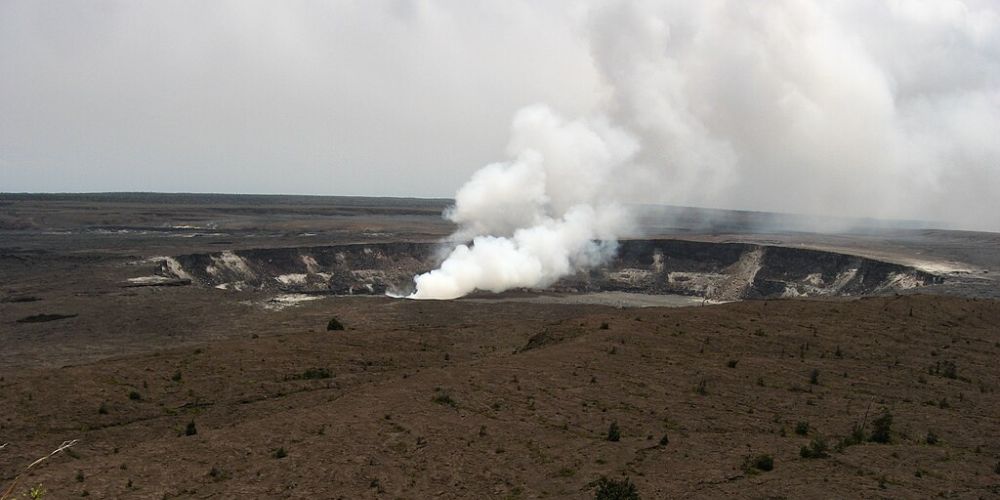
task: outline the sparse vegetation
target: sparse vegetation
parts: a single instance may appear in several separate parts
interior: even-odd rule
[[[198,431],[197,430],[194,420],[190,420],[187,424],[184,432],[185,436],[191,436],[196,435]]]
[[[36,486],[29,488],[28,493],[28,497],[32,500],[39,500],[45,497],[46,492],[43,488],[41,484],[36,485]]]
[[[932,431],[928,431],[926,435],[925,440],[926,444],[930,445],[934,445],[938,444],[940,440],[938,435]]]
[[[288,378],[296,380],[315,380],[332,378],[333,374],[328,368],[316,367],[307,369],[300,374],[296,374]]]
[[[886,411],[878,418],[872,422],[873,430],[869,437],[869,441],[877,443],[889,443],[891,440],[891,427],[893,419],[891,412]]]
[[[800,456],[803,458],[807,458],[811,459],[816,458],[827,458],[829,455],[829,447],[825,438],[821,436],[814,437],[808,446],[803,446],[800,450]]]
[[[433,402],[438,404],[445,405],[453,407],[457,407],[457,402],[452,398],[448,392],[441,389],[436,389],[435,394],[432,398]]]
[[[736,368],[738,361],[739,360],[731,359],[727,361],[727,367],[730,368]]]
[[[818,385],[819,383],[819,371],[818,369],[814,369],[810,371],[809,381],[811,385]]]
[[[610,479],[603,476],[596,481],[596,487],[595,500],[639,500],[640,498],[636,487],[627,476],[618,480]]]
[[[222,469],[216,466],[213,466],[207,475],[215,481],[222,481],[230,478],[229,473]]]
[[[699,381],[699,382],[695,389],[696,393],[703,396],[707,396],[709,392],[707,388],[707,380],[703,379]]]
[[[287,457],[287,452],[284,447],[278,447],[272,454],[273,458],[278,459],[282,459],[286,457]]]
[[[141,395],[138,391],[133,390],[128,393],[128,398],[133,401],[139,401],[143,400]]]
[[[336,317],[332,317],[329,321],[326,327],[327,331],[341,331],[346,330],[344,326]]]
[[[613,421],[610,425],[607,433],[606,440],[612,442],[616,442],[620,441],[621,437],[621,431],[617,421]]]
[[[746,473],[753,474],[761,471],[765,472],[773,470],[774,464],[773,457],[769,454],[761,454],[757,455],[747,455],[742,466],[742,470]]]
[[[804,436],[808,434],[810,429],[810,425],[808,421],[798,421],[795,425],[794,430],[796,434]]]
[[[944,361],[937,361],[935,364],[928,368],[928,373],[932,375],[937,375],[945,378],[954,379],[958,378],[957,366],[955,362],[950,360],[946,360]]]

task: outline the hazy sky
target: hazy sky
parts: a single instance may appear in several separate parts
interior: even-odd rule
[[[741,1],[315,1],[88,1],[0,0],[0,191],[162,191],[284,193],[450,197],[481,166],[508,158],[512,118],[524,106],[542,103],[569,120],[599,118],[635,137],[640,149],[634,163],[607,188],[623,199],[717,207],[946,220],[963,226],[1000,230],[1000,21],[1000,1],[917,0]]]

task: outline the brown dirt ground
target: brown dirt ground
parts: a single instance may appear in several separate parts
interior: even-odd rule
[[[75,328],[113,328],[139,335],[125,355],[86,357],[84,346],[52,351],[50,363],[20,364],[6,357],[0,369],[0,442],[11,442],[0,454],[0,484],[7,485],[21,467],[68,439],[81,439],[71,452],[56,456],[23,478],[19,491],[41,483],[51,499],[88,495],[97,498],[589,498],[597,477],[629,475],[644,498],[785,498],[997,498],[1000,494],[1000,366],[1000,301],[916,296],[837,300],[754,301],[702,307],[632,309],[505,302],[417,302],[379,298],[330,298],[275,312],[220,299],[208,290],[150,288],[101,297],[103,322],[87,316],[34,324],[14,324],[38,303],[0,304],[6,336],[68,338]],[[868,413],[867,426],[886,410],[893,415],[891,444],[862,443],[817,459],[800,458],[798,450],[816,436],[827,436],[832,446]],[[201,332],[175,344],[152,341],[160,324],[166,332],[186,329]],[[746,456],[773,455],[773,471],[742,470]],[[326,321],[336,314],[349,330],[325,332]],[[331,378],[301,379],[311,367],[329,370]],[[943,362],[955,363],[954,379],[930,368]],[[605,440],[611,422],[621,425],[620,442]],[[810,423],[806,437],[794,432],[797,422]],[[939,437],[936,444],[926,443],[929,431]],[[184,435],[190,421],[198,433]]]

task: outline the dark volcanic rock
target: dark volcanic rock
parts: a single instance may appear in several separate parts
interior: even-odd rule
[[[75,314],[38,314],[36,315],[28,316],[17,320],[17,323],[38,323],[73,318],[79,315]]]

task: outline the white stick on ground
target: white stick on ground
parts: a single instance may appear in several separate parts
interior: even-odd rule
[[[34,467],[54,456],[77,444],[79,440],[75,439],[69,441],[65,441],[54,450],[47,455],[40,458],[30,464],[21,471],[13,480],[9,487],[0,494],[0,500],[4,500],[8,499],[15,489],[21,477],[27,472]],[[0,448],[1,449],[5,448],[8,443],[4,443]]]

